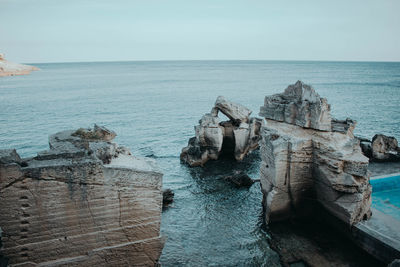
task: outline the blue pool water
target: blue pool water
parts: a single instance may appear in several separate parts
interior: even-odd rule
[[[374,179],[370,181],[371,185],[373,186],[372,201],[372,206],[378,210],[382,211],[383,213],[388,214],[399,220],[400,220],[400,175],[394,175],[396,176],[391,176],[383,178]]]

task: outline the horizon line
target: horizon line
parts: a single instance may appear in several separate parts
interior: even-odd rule
[[[72,63],[70,64],[77,63],[107,63],[130,62],[182,62],[205,61],[217,61],[221,62],[226,61],[245,61],[249,62],[254,61],[258,61],[281,62],[326,62],[349,63],[400,63],[400,61],[390,60],[383,61],[377,60],[305,60],[293,59],[295,60],[289,59],[165,59],[155,60],[151,59],[149,60],[143,59],[145,60],[106,60],[84,61],[61,61],[57,62],[53,61],[47,62],[23,62],[20,64],[61,64],[59,63],[65,64]]]

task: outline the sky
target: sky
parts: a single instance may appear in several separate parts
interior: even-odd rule
[[[400,61],[400,0],[338,0],[278,1],[256,0],[128,0],[124,1],[80,0],[0,0],[0,53],[5,53],[7,60],[24,63],[152,60],[322,60],[345,61]]]

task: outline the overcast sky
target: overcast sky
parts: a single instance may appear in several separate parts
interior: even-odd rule
[[[0,0],[0,52],[4,52],[9,60],[28,63],[49,62],[90,61],[219,59],[282,60],[334,60],[357,61],[400,61],[400,0],[343,0],[287,1],[245,0],[157,0],[125,1],[111,0],[103,1],[73,0]]]

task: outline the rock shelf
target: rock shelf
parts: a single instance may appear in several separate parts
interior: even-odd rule
[[[50,150],[38,153],[36,157],[23,159],[13,150],[0,150],[0,201],[1,253],[3,257],[7,258],[10,265],[37,266],[153,266],[157,263],[163,247],[163,239],[160,235],[160,227],[162,204],[162,174],[152,159],[133,157],[128,149],[111,142],[116,134],[103,127],[96,126],[92,129],[80,129],[76,131],[63,131],[49,137]]]

